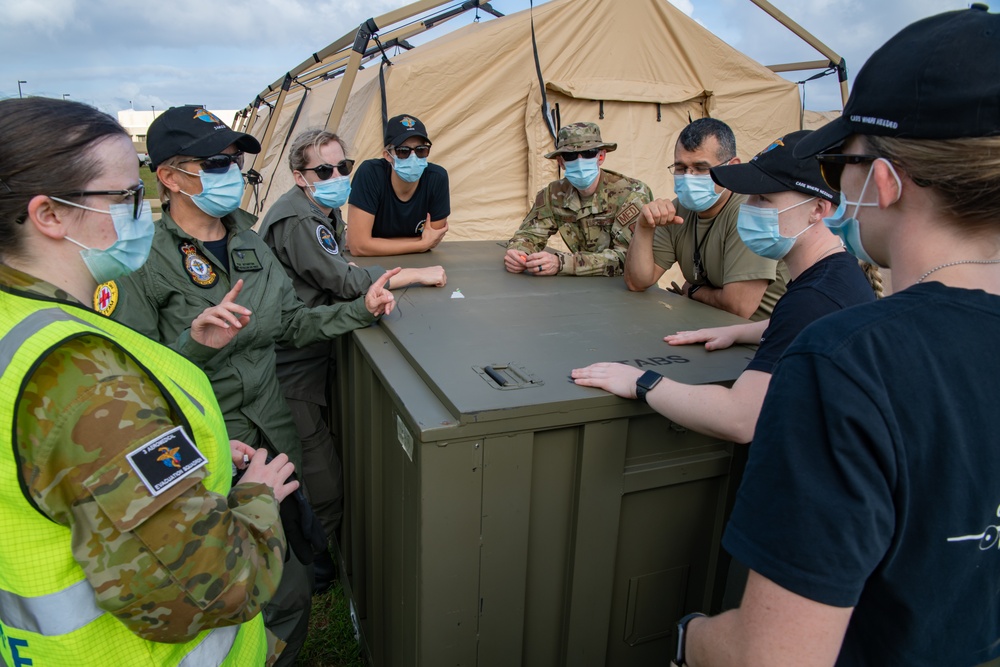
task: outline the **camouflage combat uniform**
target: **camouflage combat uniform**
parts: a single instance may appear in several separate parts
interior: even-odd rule
[[[152,496],[125,461],[123,455],[186,422],[137,360],[112,340],[94,334],[69,338],[48,352],[25,382],[15,408],[15,443],[23,489],[43,515],[71,530],[73,558],[83,570],[101,609],[112,614],[136,635],[154,642],[184,642],[206,628],[243,623],[256,615],[273,594],[281,576],[285,545],[274,494],[264,484],[238,484],[225,496],[209,492],[203,485],[208,468],[200,468],[160,495]],[[66,310],[84,309],[62,290],[11,268],[0,265],[0,288],[17,296],[71,305]],[[228,450],[228,443],[194,442],[205,453]],[[227,474],[232,462],[209,458],[216,465],[224,465]],[[205,409],[218,411],[214,402]]]
[[[534,205],[515,234],[507,243],[507,248],[532,253],[544,250],[548,238],[558,232],[572,253],[557,253],[560,259],[559,275],[596,276],[614,276],[623,274],[626,253],[643,205],[653,200],[650,188],[642,182],[606,169],[601,169],[600,182],[594,194],[588,197],[581,197],[580,192],[565,179],[555,180],[538,193]]]

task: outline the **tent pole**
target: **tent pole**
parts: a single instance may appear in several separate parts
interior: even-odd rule
[[[848,96],[846,65],[843,58],[766,0],[750,0],[812,47],[828,58],[831,63],[839,69],[842,100],[842,105],[846,104]]]
[[[326,125],[327,132],[336,133],[343,115],[358,72],[361,61],[373,33],[377,32],[377,27],[371,18],[359,27],[352,51],[339,85]]]
[[[376,26],[388,26],[414,17],[419,14],[442,5],[450,4],[453,0],[417,0],[419,1],[368,20]],[[335,41],[289,72],[290,75],[294,78],[314,67],[319,63],[350,46],[355,40],[357,32],[351,31]],[[276,89],[282,84],[280,78],[259,94],[262,98],[266,98],[267,94]]]
[[[277,118],[282,108],[286,96],[291,84],[292,78],[290,74],[286,74],[279,96],[272,109],[267,120],[267,125],[261,142],[261,152],[254,156],[253,162],[249,168],[256,166],[256,161],[259,156],[265,154],[268,150],[277,122]],[[253,193],[253,188],[249,188],[244,191],[243,197],[240,208],[246,209]]]

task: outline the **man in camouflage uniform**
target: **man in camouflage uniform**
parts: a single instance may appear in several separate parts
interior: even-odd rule
[[[618,144],[603,142],[597,123],[571,123],[559,130],[556,150],[544,157],[557,160],[566,177],[551,183],[538,193],[534,205],[515,234],[508,242],[504,262],[506,270],[513,273],[525,272],[535,275],[615,276],[623,274],[626,252],[643,206],[653,199],[647,184],[601,167],[608,152],[616,149]],[[571,253],[544,252],[547,239],[558,231]]]

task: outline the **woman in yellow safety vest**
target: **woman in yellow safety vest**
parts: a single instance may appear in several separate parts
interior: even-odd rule
[[[139,268],[149,252],[153,226],[130,137],[110,116],[80,103],[42,98],[0,100],[0,661],[10,667],[54,665],[260,665],[266,661],[267,645],[260,613],[280,581],[286,546],[278,516],[278,502],[297,487],[284,454],[267,463],[265,453],[228,440],[221,413],[204,373],[176,353],[93,311],[91,301],[97,285]],[[201,314],[191,325],[190,337],[207,347],[222,347],[248,319],[227,300]],[[234,463],[246,472],[231,489]],[[92,300],[116,296],[98,293]]]

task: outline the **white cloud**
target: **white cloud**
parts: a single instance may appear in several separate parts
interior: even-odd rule
[[[0,97],[17,94],[16,81],[27,80],[24,92],[57,97],[64,93],[113,112],[114,106],[169,105],[197,102],[216,108],[241,108],[269,84],[370,17],[377,17],[407,3],[403,0],[176,0],[145,8],[124,0],[0,0]],[[845,58],[852,76],[876,47],[909,22],[940,11],[965,7],[967,0],[774,0],[787,14]],[[736,48],[764,64],[818,59],[818,54],[748,0],[669,0],[673,5]],[[831,77],[808,86],[808,97],[819,109],[839,106],[838,87]],[[528,8],[528,0],[491,0],[496,9],[508,14]],[[791,75],[793,81],[812,72]]]

